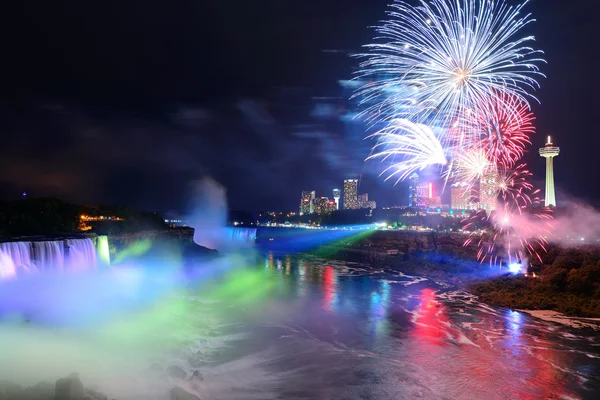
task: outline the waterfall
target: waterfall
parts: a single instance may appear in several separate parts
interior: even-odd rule
[[[70,239],[54,241],[14,242],[0,243],[0,280],[13,278],[26,273],[42,271],[77,271],[95,269],[98,264],[98,253],[92,239]],[[108,242],[106,237],[99,238],[100,246],[103,250],[101,261],[103,265],[106,260],[110,261],[108,257]]]
[[[12,279],[16,277],[16,268],[13,261],[10,256],[10,255],[0,250],[0,280]]]
[[[225,232],[225,239],[231,242],[254,243],[256,238],[257,228],[252,228],[230,227],[224,228]]]
[[[64,266],[64,245],[62,241],[42,241],[33,243],[34,255],[35,262],[34,263],[38,270],[46,271],[47,270],[62,270]]]
[[[78,270],[95,269],[97,265],[97,261],[96,249],[91,239],[69,239],[65,241],[68,252],[68,257],[65,258],[65,268],[69,270]]]
[[[32,266],[32,250],[30,242],[11,242],[7,243],[0,243],[0,279],[13,277],[17,275],[20,270],[29,271]]]

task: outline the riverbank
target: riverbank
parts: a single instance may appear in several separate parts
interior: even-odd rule
[[[457,255],[450,251],[444,253],[437,251],[391,254],[360,249],[339,247],[335,249],[320,249],[311,253],[326,258],[332,258],[363,263],[376,268],[388,268],[407,273],[445,282],[478,296],[480,301],[493,305],[519,310],[528,310],[544,318],[551,318],[549,313],[556,312],[552,319],[561,315],[565,318],[600,318],[600,254],[589,249],[568,250],[554,249],[545,255],[544,264],[534,266],[538,273],[528,276],[511,274],[506,270]],[[563,323],[580,326],[587,324],[564,320]]]
[[[549,310],[527,310],[519,309],[516,311],[526,313],[536,318],[568,326],[574,328],[589,328],[600,332],[600,318],[590,318],[570,317],[558,312]]]

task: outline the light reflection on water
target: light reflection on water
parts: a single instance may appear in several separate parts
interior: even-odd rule
[[[345,399],[362,398],[387,399],[424,397],[429,398],[484,399],[595,398],[600,388],[600,362],[596,356],[600,345],[599,335],[589,331],[577,331],[538,320],[516,311],[496,308],[478,303],[469,295],[444,289],[429,280],[409,285],[416,277],[406,277],[392,271],[373,271],[358,265],[329,264],[317,259],[302,258],[291,264],[291,271],[285,271],[291,291],[272,299],[281,308],[295,312],[282,311],[277,326],[298,330],[297,334],[280,341],[275,346],[287,355],[276,364],[284,370],[294,357],[317,367],[325,385],[325,375],[337,390],[334,396],[325,387],[320,388],[318,379],[310,374],[298,372],[290,375],[286,383],[290,387],[304,388],[306,395]],[[272,273],[281,275],[281,270],[273,269]],[[295,398],[291,391],[286,398]]]

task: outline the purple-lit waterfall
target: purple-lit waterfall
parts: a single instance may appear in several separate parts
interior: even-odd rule
[[[92,269],[96,268],[98,261],[96,248],[92,239],[71,239],[51,241],[15,242],[0,243],[0,279],[11,279],[30,272],[65,270],[74,271]]]

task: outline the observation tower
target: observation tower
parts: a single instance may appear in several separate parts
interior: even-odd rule
[[[335,202],[336,210],[339,210],[339,201],[341,196],[341,192],[340,189],[333,189],[333,197]]]
[[[546,158],[546,174],[545,197],[545,206],[550,207],[556,207],[555,190],[554,185],[553,162],[553,158],[559,155],[560,148],[553,145],[550,135],[544,147],[540,148],[539,151],[540,156]]]

